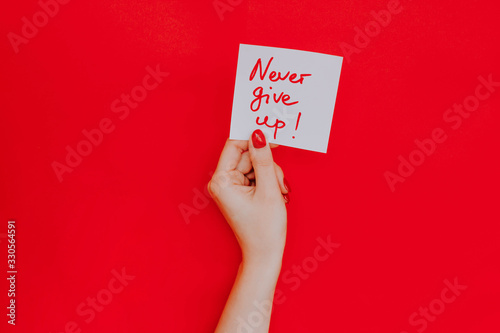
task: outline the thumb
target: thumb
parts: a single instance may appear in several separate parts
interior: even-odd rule
[[[276,194],[281,196],[280,188],[278,183],[271,149],[263,133],[260,129],[256,129],[252,134],[249,146],[250,159],[255,173],[256,185],[256,193],[260,192],[266,195],[266,196]]]

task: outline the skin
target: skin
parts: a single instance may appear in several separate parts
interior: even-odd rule
[[[287,201],[283,195],[288,193],[283,180],[283,171],[273,160],[271,147],[267,141],[265,147],[256,149],[251,139],[247,141],[237,140],[227,140],[214,175],[208,185],[208,190],[235,234],[242,251],[242,259],[236,279],[216,329],[214,333],[229,333],[246,332],[250,328],[253,333],[263,333],[269,331],[272,303],[276,285],[281,268],[286,236],[287,218],[286,205]]]

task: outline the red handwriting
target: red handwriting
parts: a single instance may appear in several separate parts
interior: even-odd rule
[[[293,84],[303,84],[304,78],[313,75],[311,74],[304,74],[292,73],[289,71],[285,74],[272,70],[267,77],[268,72],[274,57],[271,57],[267,63],[265,69],[263,69],[262,60],[260,57],[253,68],[249,78],[250,82],[254,79],[258,71],[260,80],[263,81],[267,78],[272,82],[283,81],[287,80]],[[263,102],[269,105],[270,100],[277,104],[280,102],[287,106],[293,105],[299,103],[299,101],[290,101],[291,96],[282,91],[278,96],[277,92],[272,94],[272,101],[270,93],[264,93],[264,88],[261,86],[254,89],[253,94],[255,98],[251,102],[250,107],[253,112],[255,112],[259,110]],[[255,118],[258,125],[264,125],[270,128],[274,128],[274,139],[276,139],[278,129],[283,129],[286,125],[286,123],[276,118],[274,124],[269,124],[269,117],[265,116],[262,122],[259,117]],[[300,113],[299,114],[295,130],[297,130]],[[270,87],[268,88],[272,90],[274,88]]]
[[[261,87],[257,87],[253,92],[253,94],[256,98],[252,101],[250,106],[252,111],[255,112],[259,110],[261,105],[262,99],[264,99],[265,103],[269,105],[269,101],[270,95],[268,94],[263,94],[263,88]],[[288,94],[284,94],[284,92],[281,93],[281,94],[277,96],[277,94],[273,92],[273,99],[275,103],[279,103],[280,99],[283,104],[288,106],[293,105],[298,103],[298,101],[291,102],[287,102],[290,100],[290,96]],[[256,107],[254,104],[257,103]],[[272,89],[272,87],[269,88]]]
[[[311,74],[302,74],[292,73],[291,76],[289,70],[283,77],[281,72],[272,71],[269,76],[269,80],[273,82],[280,80],[285,80],[288,78],[291,83],[298,83],[302,84],[305,77],[313,75]],[[271,57],[268,63],[264,72],[262,72],[262,63],[261,58],[258,59],[250,75],[250,81],[253,81],[258,69],[259,71],[260,80],[264,80],[268,70],[274,57]],[[300,74],[300,78],[298,80],[297,78]]]
[[[269,119],[268,116],[264,116],[264,121],[259,123],[260,116],[256,118],[256,123],[259,125],[265,125],[270,128],[275,128],[274,133],[274,139],[276,139],[277,131],[277,130],[282,128],[286,125],[284,121],[281,121],[277,119],[273,125],[270,125],[267,123]]]

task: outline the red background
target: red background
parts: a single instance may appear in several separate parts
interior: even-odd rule
[[[36,0],[5,3],[0,13],[2,87],[0,91],[1,121],[1,270],[5,275],[7,220],[16,219],[17,233],[17,332],[63,332],[67,322],[75,321],[83,332],[213,332],[231,287],[241,257],[237,243],[214,203],[201,201],[187,224],[179,208],[182,204],[192,207],[196,189],[202,192],[228,135],[239,43],[299,49],[343,56],[340,43],[354,44],[355,26],[363,28],[372,18],[369,11],[386,9],[387,1],[243,1],[219,17],[211,1],[73,1],[61,6],[58,13],[16,54],[7,37],[8,32],[21,33],[23,15],[30,20],[40,8]],[[498,4],[494,1],[401,1],[403,10],[348,62],[344,59],[328,151],[325,155],[282,146],[273,151],[292,187],[288,235],[283,272],[313,255],[317,237],[330,237],[341,246],[293,291],[282,279],[278,284],[288,300],[274,309],[271,332],[418,332],[408,321],[411,314],[440,296],[444,279],[456,279],[468,288],[427,327],[426,332],[500,332],[498,172],[498,135],[500,91],[494,93],[455,131],[442,118],[446,110],[474,93],[480,75],[500,82]],[[397,172],[399,154],[407,157],[416,148],[414,140],[429,138],[434,127],[442,127],[449,138],[392,193],[384,177],[384,171]],[[81,131],[96,128],[102,118],[111,118],[116,129],[59,183],[51,165],[54,161],[64,163],[67,145],[74,147],[85,138]],[[124,121],[111,111],[110,103],[142,82],[147,65],[171,73]],[[113,269],[122,270],[136,277],[88,324],[75,311],[78,305],[108,286]],[[2,327],[6,327],[7,285],[2,277]]]

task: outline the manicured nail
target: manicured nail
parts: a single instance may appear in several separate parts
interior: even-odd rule
[[[285,200],[285,201],[287,205],[290,201],[289,195],[287,194],[283,194],[283,196]]]
[[[253,146],[256,148],[263,148],[265,145],[266,147],[266,141],[265,137],[263,133],[259,128],[252,133],[252,138]]]
[[[285,177],[283,180],[285,189],[289,192],[291,192],[291,188],[289,183]]]

